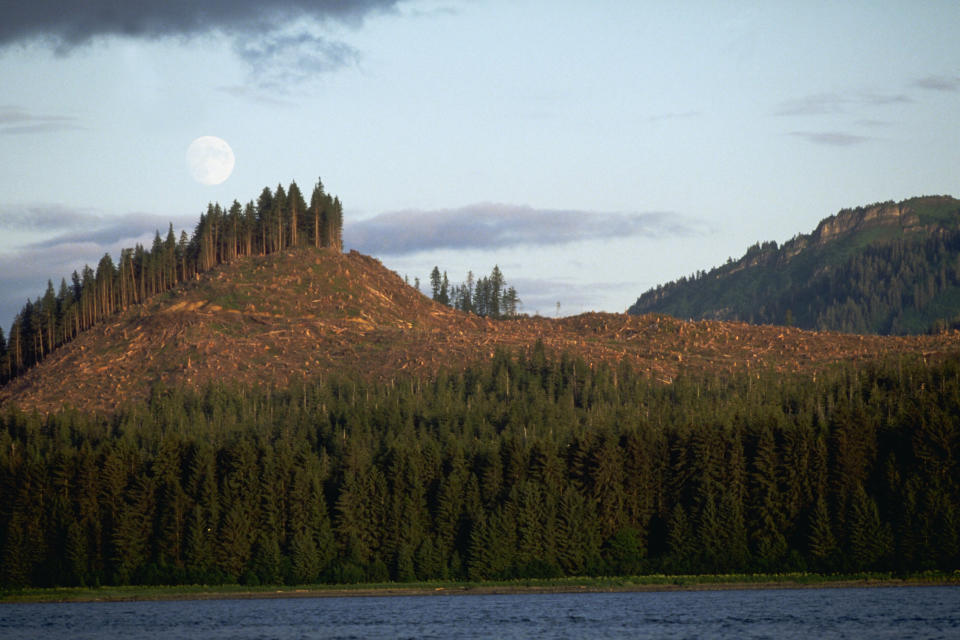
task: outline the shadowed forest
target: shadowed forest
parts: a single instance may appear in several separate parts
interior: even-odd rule
[[[8,408],[0,419],[0,581],[3,586],[192,583],[296,584],[444,578],[498,578],[667,572],[674,573],[955,569],[959,562],[960,363],[953,359],[931,364],[908,356],[814,376],[681,374],[672,385],[656,384],[626,367],[590,366],[569,355],[549,353],[539,344],[521,353],[497,352],[492,360],[464,371],[379,385],[337,375],[286,390],[214,387],[199,395],[155,387],[150,401],[105,419],[67,410],[44,417]]]

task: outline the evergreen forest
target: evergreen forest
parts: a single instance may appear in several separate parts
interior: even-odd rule
[[[799,236],[779,247],[776,242],[755,243],[741,259],[707,271],[702,271],[644,292],[628,313],[666,313],[679,318],[736,320],[759,324],[790,325],[805,329],[888,335],[922,334],[960,327],[960,208],[956,199],[939,197],[913,199],[899,205],[915,208],[919,229],[934,228],[904,234],[901,229],[879,226],[846,233],[820,243],[810,236]],[[866,208],[842,211],[838,216],[862,214]],[[895,207],[894,203],[879,203],[873,207]]]
[[[80,333],[113,314],[145,301],[221,264],[246,256],[272,254],[300,244],[342,250],[343,211],[339,198],[325,193],[322,181],[318,180],[307,204],[295,181],[286,190],[279,183],[275,190],[265,187],[257,199],[242,206],[236,199],[228,209],[212,202],[200,217],[191,237],[183,230],[178,239],[171,224],[164,239],[157,230],[151,248],[140,245],[122,250],[117,261],[106,253],[94,269],[88,265],[79,273],[74,271],[69,282],[64,278],[57,289],[50,280],[43,294],[27,302],[13,320],[9,337],[5,338],[0,327],[0,385],[22,373],[42,360],[58,347],[72,340]]]
[[[499,351],[486,363],[427,379],[403,378],[379,384],[340,374],[283,389],[216,386],[199,393],[155,387],[148,403],[130,406],[110,418],[65,409],[47,416],[7,407],[0,417],[0,582],[5,587],[68,585],[205,583],[292,584],[637,574],[876,570],[907,572],[960,567],[960,361],[901,357],[881,363],[838,366],[815,377],[775,373],[708,376],[691,370],[666,386],[621,366],[595,366],[538,344],[518,353]]]

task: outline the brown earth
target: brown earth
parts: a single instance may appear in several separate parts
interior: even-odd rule
[[[429,300],[376,260],[360,254],[303,248],[223,265],[188,284],[124,312],[80,335],[32,370],[0,389],[0,405],[11,403],[45,412],[64,406],[110,413],[128,402],[146,398],[155,383],[197,389],[215,381],[281,385],[335,371],[355,372],[377,381],[405,375],[431,375],[443,367],[456,369],[490,357],[497,348],[527,349],[539,339],[552,351],[570,350],[592,364],[624,361],[666,385],[683,369],[721,372],[773,370],[814,374],[841,361],[863,361],[898,353],[917,354],[927,358],[960,356],[960,333],[913,337],[861,336],[712,321],[687,322],[665,316],[592,313],[561,319],[530,317],[494,321],[454,310]]]

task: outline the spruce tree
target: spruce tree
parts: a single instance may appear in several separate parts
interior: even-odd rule
[[[431,299],[438,302],[440,301],[441,283],[441,275],[438,266],[434,266],[434,267],[430,274],[431,292]]]

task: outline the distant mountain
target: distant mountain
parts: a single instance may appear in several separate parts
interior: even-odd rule
[[[804,329],[900,335],[925,333],[960,326],[960,201],[948,196],[924,196],[895,203],[890,201],[842,211],[823,220],[810,235],[799,235],[780,246],[773,242],[752,245],[741,259],[646,291],[628,310],[628,314],[665,313],[679,318],[733,320],[760,324],[793,325]]]

